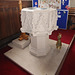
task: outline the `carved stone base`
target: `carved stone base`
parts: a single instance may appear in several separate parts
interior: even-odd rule
[[[46,35],[46,34],[42,36],[31,36],[31,44],[29,46],[30,53],[36,56],[46,56],[50,50],[49,37],[49,35]]]

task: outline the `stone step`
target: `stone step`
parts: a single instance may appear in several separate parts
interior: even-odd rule
[[[23,49],[29,45],[31,41],[30,38],[27,40],[25,40],[19,41],[18,38],[14,40],[13,39],[12,44],[13,44],[17,47]]]

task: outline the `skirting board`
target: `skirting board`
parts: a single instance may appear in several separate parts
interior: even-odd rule
[[[57,50],[56,47],[56,41],[50,39],[50,44],[51,50],[50,51],[46,56],[42,57],[36,57],[31,54],[30,54],[29,50],[29,46],[24,49],[21,49],[17,47],[11,43],[9,45],[14,48],[10,50],[7,52],[3,54],[10,59],[24,69],[30,73],[32,74],[30,75],[57,75],[60,70],[61,66],[62,66],[62,62],[64,62],[64,60],[69,50],[69,48],[72,43],[74,38],[73,38],[69,46],[69,44],[62,43],[62,47],[61,50]]]

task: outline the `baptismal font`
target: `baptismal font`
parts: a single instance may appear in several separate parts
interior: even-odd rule
[[[57,30],[58,27],[56,26],[57,22],[57,10],[52,8],[39,8],[32,7],[28,8],[25,8],[21,10],[21,18],[22,26],[20,30],[21,30],[22,34],[26,32],[30,34],[31,40],[31,44],[29,45],[29,49],[30,53],[36,56],[41,56],[48,55],[46,54],[50,51],[49,40],[49,35],[53,34],[52,33],[52,31]],[[19,39],[22,38],[21,41],[23,38],[21,37],[24,35],[21,35]],[[24,39],[29,40],[27,39],[26,39],[26,35],[25,38]]]
[[[43,56],[47,55],[47,54],[50,50],[51,47],[49,45],[49,35],[53,34],[52,33],[52,31],[57,30],[58,27],[56,26],[57,22],[57,10],[52,8],[41,8],[33,7],[25,8],[21,9],[22,7],[21,8],[22,3],[21,0],[19,0],[21,14],[21,21],[22,27],[20,28],[21,32],[21,34],[19,38],[20,41],[24,39],[27,40],[28,40],[29,35],[26,35],[25,31],[26,32],[30,34],[31,41],[31,45],[30,43],[29,48],[30,53],[36,56]]]

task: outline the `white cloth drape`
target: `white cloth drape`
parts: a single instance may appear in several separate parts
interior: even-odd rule
[[[52,8],[42,9],[38,8],[31,10],[33,9],[24,8],[26,9],[22,9],[21,14],[21,19],[22,25],[21,32],[27,32],[33,34],[33,36],[41,35],[46,34],[50,35],[52,32],[52,31],[57,29],[59,27],[55,26],[57,25],[57,10]]]

